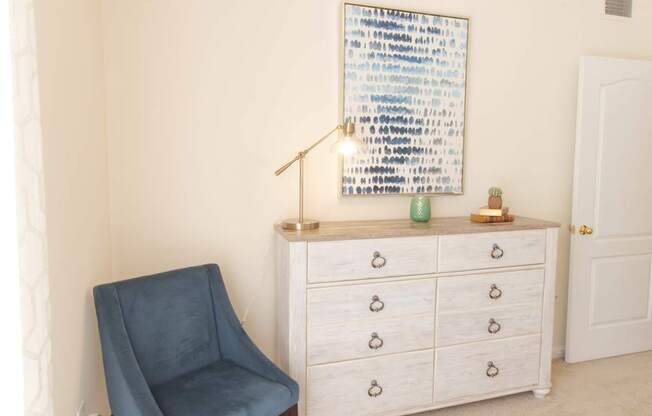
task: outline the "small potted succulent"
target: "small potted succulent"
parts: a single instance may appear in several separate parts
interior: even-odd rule
[[[497,187],[491,187],[488,191],[489,196],[488,201],[488,207],[491,209],[502,209],[502,196],[503,192],[501,188]]]

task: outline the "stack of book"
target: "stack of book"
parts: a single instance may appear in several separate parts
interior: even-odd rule
[[[471,221],[478,223],[495,223],[514,222],[514,215],[509,214],[509,207],[504,207],[501,209],[492,209],[485,206],[480,208],[477,212],[471,214]]]

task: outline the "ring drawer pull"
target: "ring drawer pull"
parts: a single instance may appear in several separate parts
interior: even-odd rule
[[[504,254],[504,250],[500,248],[498,244],[493,244],[493,247],[491,253],[491,257],[494,259],[498,259],[502,258]]]
[[[379,349],[384,345],[384,341],[380,338],[376,332],[371,333],[371,339],[369,340],[368,345],[370,349],[377,350]]]
[[[376,269],[383,268],[386,264],[386,258],[382,256],[381,255],[377,250],[373,254],[373,258],[371,261],[371,266]]]
[[[499,369],[496,367],[492,361],[491,361],[487,363],[487,365],[488,367],[486,371],[486,375],[491,378],[492,378],[496,377],[499,373]]]
[[[368,395],[373,398],[377,397],[381,395],[383,391],[382,387],[378,384],[376,380],[372,380],[371,382],[371,386],[368,390]]]
[[[488,332],[491,334],[495,334],[499,332],[501,329],[501,325],[492,318],[492,319],[489,320]]]
[[[490,298],[494,300],[499,299],[502,295],[503,294],[502,290],[498,288],[496,284],[492,284],[490,288],[489,295]]]
[[[381,301],[378,295],[374,295],[372,298],[372,302],[370,304],[369,309],[373,312],[379,312],[383,310],[385,305],[383,301]]]

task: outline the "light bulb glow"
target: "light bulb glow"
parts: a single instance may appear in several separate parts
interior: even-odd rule
[[[345,156],[350,156],[356,154],[359,150],[359,146],[353,141],[349,139],[347,139],[340,141],[337,145],[337,152]]]
[[[355,135],[355,124],[351,122],[346,122],[341,128],[342,130],[341,135],[337,141],[333,144],[332,150],[337,152],[346,157],[349,157],[358,153],[362,153],[367,149],[367,145]]]

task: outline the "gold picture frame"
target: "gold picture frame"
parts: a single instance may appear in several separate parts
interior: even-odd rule
[[[394,8],[360,3],[344,2],[342,9],[342,26],[340,43],[341,57],[340,73],[341,91],[340,101],[342,120],[346,120],[352,116],[347,111],[347,85],[346,81],[347,51],[347,7],[373,10],[388,14],[403,14],[413,16],[425,16],[424,21],[430,18],[432,22],[458,22],[463,29],[464,35],[462,77],[463,94],[457,99],[461,102],[461,120],[462,126],[458,146],[460,147],[458,156],[459,170],[459,187],[451,191],[443,187],[439,189],[431,182],[432,190],[428,190],[427,185],[413,192],[347,192],[347,186],[352,186],[345,173],[348,161],[343,159],[339,162],[339,195],[346,197],[351,196],[363,196],[394,195],[400,196],[413,195],[464,195],[464,171],[466,140],[468,129],[466,118],[468,102],[467,98],[468,94],[468,61],[470,18]],[[354,119],[357,125],[363,127],[361,136],[365,137],[364,128],[364,123],[360,123],[358,119]],[[366,182],[362,184],[355,184],[355,186],[373,186]],[[410,178],[402,178],[406,183],[411,182]],[[420,28],[420,30],[434,30],[431,24],[429,29]],[[460,115],[456,114],[457,122],[460,123]],[[411,57],[407,54],[403,58],[408,59]],[[434,174],[430,180],[436,180]],[[415,184],[409,183],[413,188]],[[367,180],[371,177],[368,173]],[[365,141],[369,142],[368,136]],[[396,42],[405,44],[406,42]]]

